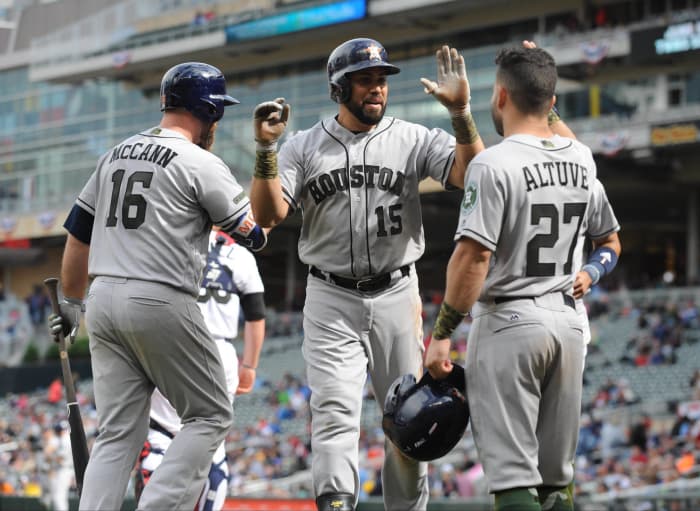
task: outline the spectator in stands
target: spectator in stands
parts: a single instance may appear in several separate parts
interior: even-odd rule
[[[69,490],[73,482],[74,472],[72,454],[67,422],[63,421],[54,425],[53,430],[49,430],[44,447],[44,453],[49,465],[49,474],[51,502],[53,511],[68,511],[69,507]]]
[[[695,370],[689,382],[689,386],[692,392],[692,397],[696,400],[700,400],[700,369],[695,369]]]
[[[31,322],[35,329],[35,331],[39,328],[43,328],[46,320],[47,314],[51,306],[49,298],[43,285],[39,284],[34,284],[32,293],[25,299],[28,309]]]

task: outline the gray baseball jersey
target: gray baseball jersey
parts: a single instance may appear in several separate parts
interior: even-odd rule
[[[164,283],[196,295],[206,259],[209,232],[213,222],[225,230],[249,210],[249,199],[224,162],[213,154],[199,147],[176,131],[156,127],[127,139],[106,153],[99,161],[96,169],[78,197],[76,204],[94,216],[94,223],[89,261],[90,276],[102,275],[131,278]],[[185,239],[190,243],[177,243]]]
[[[279,152],[279,173],[285,197],[293,209],[301,206],[304,218],[299,244],[299,255],[302,262],[336,274],[355,278],[387,272],[416,261],[423,253],[424,243],[418,182],[429,176],[445,185],[454,157],[454,137],[440,129],[432,129],[386,116],[373,131],[354,134],[343,127],[333,118],[323,120],[310,129],[297,134],[284,143]]]
[[[550,139],[542,139],[527,135],[514,135],[477,155],[469,165],[456,239],[466,236],[474,239],[493,252],[492,264],[482,290],[481,301],[498,296],[538,296],[557,291],[570,292],[573,283],[574,259],[576,248],[584,229],[583,224],[597,227],[597,219],[589,217],[592,188],[596,180],[596,168],[590,149],[577,141],[557,136]]]

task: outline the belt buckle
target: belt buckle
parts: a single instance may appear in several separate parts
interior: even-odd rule
[[[371,286],[370,288],[363,289],[363,285],[366,284],[371,283],[374,279],[374,277],[368,277],[370,278],[361,279],[357,281],[356,280],[355,286],[358,291],[365,292],[372,291],[372,290]]]

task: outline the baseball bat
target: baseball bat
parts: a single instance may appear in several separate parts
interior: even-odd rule
[[[70,431],[71,448],[78,495],[82,492],[83,479],[89,456],[86,437],[76,394],[72,372],[70,366],[64,333],[62,331],[57,334],[59,349],[59,353],[68,409],[68,419]],[[48,290],[53,313],[60,314],[57,289],[58,285],[58,278],[47,278],[43,281]]]

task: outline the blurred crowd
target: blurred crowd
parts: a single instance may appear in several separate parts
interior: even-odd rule
[[[625,378],[613,374],[602,383],[590,402],[584,403],[576,464],[576,491],[578,495],[615,494],[625,490],[690,478],[700,474],[700,372],[700,368],[688,380],[686,401],[670,404],[666,413],[650,414],[643,411],[643,396],[638,396]],[[227,439],[231,478],[229,492],[231,496],[256,494],[277,497],[311,497],[310,479],[309,390],[302,375],[289,372],[269,379],[260,377],[252,394],[238,397],[233,414],[240,419]],[[57,379],[48,387],[29,393],[0,398],[0,489],[1,494],[31,496],[43,499],[51,510],[52,482],[63,462],[55,451],[61,437],[66,434],[66,412],[61,381]],[[659,343],[670,364],[676,348],[687,341],[687,333],[700,328],[700,314],[693,300],[622,308],[609,302],[605,293],[587,304],[595,328],[596,317],[636,317],[635,346]],[[487,495],[483,472],[468,429],[462,441],[448,456],[429,464],[429,482],[431,495],[436,498],[466,498]],[[362,430],[360,441],[360,474],[361,498],[382,495],[381,468],[384,452],[384,435],[378,422]],[[78,380],[78,396],[90,444],[94,439],[97,427],[90,381]],[[269,335],[297,335],[301,333],[301,313],[272,313]],[[467,318],[454,334],[452,359],[463,361],[471,321]],[[437,294],[427,296],[424,306],[425,341],[442,298]],[[369,385],[365,400],[377,407]],[[290,357],[301,357],[297,347],[288,347]]]

